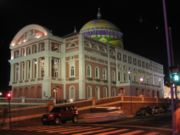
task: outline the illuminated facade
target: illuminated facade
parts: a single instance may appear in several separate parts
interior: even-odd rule
[[[170,87],[166,86],[164,86],[164,98],[169,98],[170,100],[171,96],[171,92]],[[174,86],[174,88],[173,91],[174,89],[174,98],[176,98],[176,95],[179,100],[180,98],[180,86],[176,86],[176,90]]]
[[[123,49],[122,34],[116,26],[106,20],[98,18],[98,19],[89,22],[82,27],[79,33],[73,33],[62,38],[54,35],[47,29],[39,25],[34,24],[26,26],[19,31],[15,36],[10,45],[11,53],[11,58],[9,61],[11,66],[10,85],[12,86],[13,96],[18,97],[37,98],[46,99],[56,97],[57,100],[70,99],[78,100],[79,99],[85,99],[95,97],[98,99],[108,97],[120,95],[129,95],[138,96],[143,95],[148,97],[163,96],[164,79],[163,70],[163,66],[151,60]]]

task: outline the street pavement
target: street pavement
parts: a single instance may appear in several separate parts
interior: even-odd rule
[[[119,127],[112,127],[97,125],[79,125],[63,124],[65,125],[60,125],[56,126],[52,125],[53,126],[35,126],[21,127],[9,130],[0,130],[0,134],[3,135],[67,135],[65,134],[70,135],[171,135],[171,131],[152,130],[145,128],[139,128]]]
[[[77,124],[72,124],[72,122],[67,122],[66,124],[60,125],[54,126],[56,125],[44,126],[41,123],[40,118],[33,119],[29,121],[28,120],[24,121],[20,120],[20,121],[16,123],[12,122],[12,128],[10,129],[6,126],[0,129],[0,135],[62,135],[66,134],[73,135],[95,135],[93,134],[102,135],[134,135],[171,135],[172,130],[168,127],[165,128],[161,127],[154,127],[144,123],[149,123],[148,118],[142,119],[136,119],[131,116],[127,116],[122,113],[124,112],[118,111],[112,111],[114,112],[89,113],[81,115],[80,114],[79,120]],[[153,122],[160,121],[162,120],[160,119],[166,120],[162,118],[157,116],[158,117],[149,118],[149,119],[154,121],[149,121],[154,124],[156,124]],[[163,123],[158,123],[161,125],[166,124],[162,122]],[[138,123],[142,123],[139,126]]]

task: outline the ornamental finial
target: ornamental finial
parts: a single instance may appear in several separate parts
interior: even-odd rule
[[[75,25],[74,28],[74,33],[77,33],[77,30]]]
[[[101,15],[102,17],[101,13],[100,8],[98,8],[97,19],[101,19]]]

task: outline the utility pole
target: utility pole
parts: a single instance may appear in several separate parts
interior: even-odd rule
[[[168,28],[167,13],[166,4],[166,0],[162,0],[163,8],[164,24],[165,31],[166,43],[167,50],[168,64],[168,71],[170,67],[174,66],[173,54],[172,47],[169,40],[170,40],[169,32]],[[172,111],[171,109],[172,117],[172,125],[173,131],[172,131],[173,133],[171,134],[175,135],[175,123],[174,108],[174,91],[173,84],[170,79],[171,98],[171,107]]]

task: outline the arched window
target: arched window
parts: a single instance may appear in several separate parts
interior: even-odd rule
[[[69,99],[75,99],[75,87],[74,86],[70,86],[69,89]]]
[[[87,68],[87,77],[91,78],[92,76],[92,69],[91,65],[88,65]]]
[[[105,98],[109,95],[108,94],[107,87],[105,87],[103,88],[102,97]]]
[[[92,98],[92,87],[91,86],[87,86],[87,98]]]
[[[99,67],[96,67],[95,70],[95,77],[96,79],[100,79],[100,74]]]
[[[114,87],[112,90],[112,95],[110,96],[117,96],[117,91]]]

